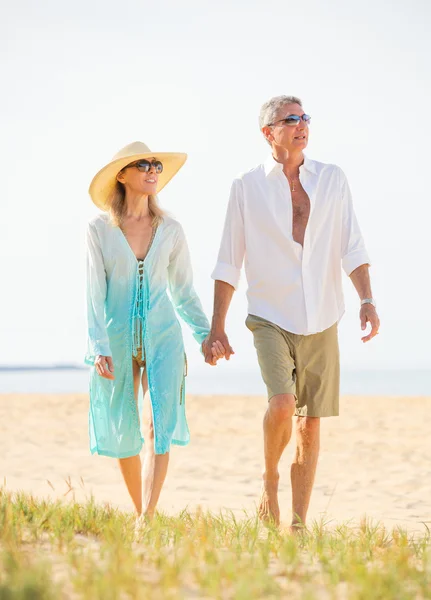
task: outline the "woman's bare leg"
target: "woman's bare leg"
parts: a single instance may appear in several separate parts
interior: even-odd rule
[[[169,460],[169,453],[161,455],[155,454],[154,443],[154,432],[151,405],[148,393],[148,383],[146,369],[142,375],[142,385],[145,399],[144,406],[144,427],[145,453],[142,478],[143,484],[143,513],[150,518],[153,517],[156,507],[167,472]]]
[[[142,511],[142,474],[141,476],[142,467],[140,455],[138,455],[131,457],[119,459],[119,463],[122,474],[128,490],[138,515],[141,515]],[[138,406],[138,398],[141,375],[140,372],[140,368],[136,361],[133,361],[133,374],[135,399]]]

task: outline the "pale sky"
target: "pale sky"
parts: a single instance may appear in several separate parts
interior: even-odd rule
[[[1,209],[0,259],[2,272],[0,364],[82,363],[86,340],[84,234],[86,221],[96,212],[86,191],[93,175],[124,145],[139,139],[155,151],[185,151],[190,156],[185,166],[160,195],[161,204],[183,224],[190,245],[196,286],[209,317],[212,309],[213,281],[209,278],[216,260],[231,181],[237,174],[265,160],[270,151],[258,128],[259,107],[274,94],[299,95],[312,119],[308,157],[339,165],[349,177],[355,208],[372,261],[372,284],[382,323],[380,335],[368,345],[361,344],[357,297],[349,280],[344,278],[347,310],[339,328],[343,367],[348,368],[431,368],[430,267],[431,201],[428,187],[431,83],[431,10],[429,0],[368,0],[236,1],[176,0],[153,2],[98,0],[68,2],[26,0],[1,4],[0,40],[2,93],[0,98],[1,154],[4,182]],[[228,333],[237,354],[229,368],[238,369],[256,363],[251,335],[246,328],[245,276],[228,315]],[[202,361],[190,333],[185,333],[186,346],[192,368]]]

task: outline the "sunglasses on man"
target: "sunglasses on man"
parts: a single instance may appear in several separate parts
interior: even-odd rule
[[[161,161],[155,160],[151,162],[145,159],[142,159],[134,163],[127,165],[124,169],[136,167],[139,171],[144,173],[148,173],[153,166],[157,174],[162,173],[163,169],[163,165]]]
[[[267,125],[269,126],[273,126],[279,123],[283,123],[284,125],[291,126],[297,126],[301,121],[302,120],[305,124],[309,125],[311,118],[311,116],[307,114],[304,114],[300,116],[296,115],[290,115],[273,123]]]

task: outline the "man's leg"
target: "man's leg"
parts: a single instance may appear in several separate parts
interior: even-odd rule
[[[299,527],[305,524],[313,486],[319,454],[320,444],[320,418],[314,417],[298,417],[297,421],[296,436],[297,444],[295,457],[291,469],[292,499],[292,528]]]
[[[263,380],[267,388],[269,401],[263,424],[264,434],[264,445],[265,467],[263,475],[262,494],[258,514],[263,521],[272,522],[278,525],[280,520],[278,500],[278,484],[279,480],[278,465],[283,452],[291,437],[292,429],[292,418],[295,413],[296,407],[295,363],[285,332],[278,326],[262,318],[249,314],[245,324],[252,333]]]
[[[302,338],[296,348],[295,356],[296,360],[297,390],[298,399],[297,410],[298,417],[296,434],[297,442],[296,454],[291,469],[292,495],[292,527],[296,528],[305,523],[316,472],[320,446],[320,418],[339,415],[339,383],[340,377],[337,323],[325,331]]]
[[[292,429],[292,418],[295,412],[296,401],[294,394],[279,394],[274,396],[270,399],[264,419],[263,427],[264,431],[264,444],[265,470],[263,474],[263,482],[261,499],[259,509],[259,517],[266,522],[272,521],[278,526],[280,519],[280,514],[278,502],[278,486],[279,480],[278,465],[283,452],[291,437]]]

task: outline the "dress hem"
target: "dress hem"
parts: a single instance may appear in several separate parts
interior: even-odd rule
[[[174,445],[183,446],[187,446],[189,443],[189,441],[172,440],[172,444]]]
[[[121,458],[127,458],[139,455],[142,449],[142,445],[140,449],[133,452],[118,454],[112,452],[99,450],[97,447],[93,448],[90,449],[92,455],[96,454],[98,455],[105,456],[118,459]]]
[[[105,456],[118,459],[123,458],[127,458],[139,455],[144,445],[142,444],[139,450],[134,451],[127,453],[118,454],[108,451],[104,451],[100,450],[96,447],[90,449],[92,455],[96,454],[101,456]],[[188,445],[189,441],[172,440],[171,445],[175,445],[183,447]],[[163,452],[156,452],[156,454],[165,454],[171,450],[169,448]]]

